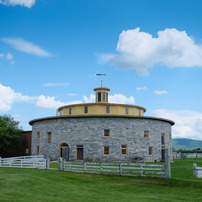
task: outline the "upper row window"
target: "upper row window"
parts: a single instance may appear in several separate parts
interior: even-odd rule
[[[110,113],[110,106],[106,106],[106,113]]]
[[[84,109],[84,113],[88,113],[88,106],[85,106]]]
[[[128,114],[128,107],[125,107],[125,114]]]
[[[72,108],[69,108],[69,115],[73,114],[72,113]]]

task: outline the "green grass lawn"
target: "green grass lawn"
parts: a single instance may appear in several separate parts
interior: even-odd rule
[[[108,176],[67,172],[52,170],[23,169],[7,168],[0,168],[0,201],[202,201],[202,179],[193,179],[193,163],[197,163],[197,165],[202,167],[202,159],[189,159],[187,160],[179,160],[171,163],[172,173],[172,179],[137,177]],[[50,165],[53,168],[57,168],[57,162]]]

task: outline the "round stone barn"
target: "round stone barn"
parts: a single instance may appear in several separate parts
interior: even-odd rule
[[[146,109],[142,107],[133,105],[108,103],[108,93],[110,89],[102,86],[94,89],[96,95],[96,99],[95,103],[91,103],[68,105],[59,107],[56,112],[56,116],[31,120],[29,125],[32,125],[32,155],[44,155],[48,157],[52,160],[56,160],[60,157],[70,160],[99,161],[143,161],[147,162],[158,161],[164,161],[165,157],[165,148],[169,148],[172,153],[172,138],[171,127],[175,123],[172,121],[167,119],[144,116]]]

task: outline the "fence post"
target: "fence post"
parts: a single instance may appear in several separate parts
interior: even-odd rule
[[[143,176],[143,168],[141,164],[140,169],[140,176]]]
[[[195,162],[193,165],[193,177],[196,178],[197,178],[197,164]]]
[[[169,148],[166,148],[165,151],[165,177],[167,178],[171,178],[171,172],[170,163],[170,159]]]
[[[86,172],[86,162],[84,162],[84,172]]]
[[[46,168],[48,171],[49,167],[50,159],[48,156],[46,159]]]
[[[62,159],[63,158],[59,157],[58,162],[58,169],[59,171],[62,170]]]
[[[101,161],[100,164],[100,172],[102,175],[103,166]]]
[[[122,164],[120,162],[119,167],[119,174],[122,175]]]

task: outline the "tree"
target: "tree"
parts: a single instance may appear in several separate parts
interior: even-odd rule
[[[14,118],[9,115],[2,115],[4,116],[0,116],[0,157],[3,157],[16,156],[23,146],[22,130],[19,125],[19,122],[14,120]]]

